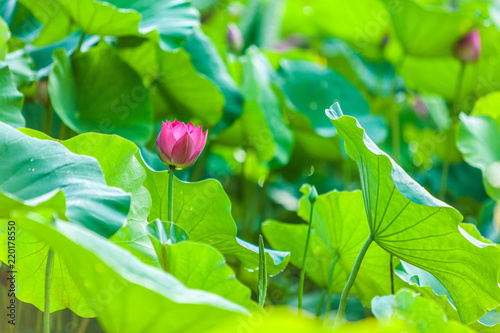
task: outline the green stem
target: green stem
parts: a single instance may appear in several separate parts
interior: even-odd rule
[[[303,290],[304,286],[305,274],[305,266],[308,248],[311,231],[312,224],[313,220],[313,213],[314,203],[311,203],[310,217],[309,220],[307,235],[304,251],[300,275],[299,293],[298,304],[299,309],[299,313],[301,313],[302,309]]]
[[[37,309],[36,308],[37,317],[36,315],[35,328],[35,333],[40,333],[41,331],[43,315],[43,312],[42,312]]]
[[[392,136],[392,147],[393,157],[396,163],[400,163],[401,148],[400,147],[400,132],[399,103],[395,102],[395,98],[397,87],[397,76],[393,76],[391,93],[392,97],[392,104],[391,102],[392,112],[391,128]],[[402,65],[402,60],[396,65],[396,72],[398,72]]]
[[[330,309],[331,305],[332,289],[333,275],[334,269],[339,257],[338,252],[335,256],[331,266],[329,274],[328,287],[328,293],[326,309],[325,314],[325,322],[328,318],[328,316]]]
[[[253,235],[256,230],[258,230],[258,226],[255,226],[254,223],[256,221],[256,217],[259,211],[259,202],[261,201],[261,197],[259,187],[252,183],[243,176],[243,185],[245,208],[246,213],[244,219],[243,227],[241,233],[241,234],[246,236]],[[246,165],[243,166],[246,167]]]
[[[169,168],[168,192],[168,213],[167,211],[168,217],[168,221],[170,222],[174,222],[173,219],[173,188],[174,176],[175,166],[170,165]]]
[[[44,133],[45,133],[50,136],[51,134],[52,115],[53,114],[52,107],[50,104],[47,108],[46,113],[46,117],[44,127]]]
[[[449,161],[445,160],[442,164],[442,173],[440,187],[439,195],[439,199],[444,200],[446,194],[447,186],[447,181],[449,173],[450,163]]]
[[[373,235],[372,237],[371,233],[369,237],[363,246],[356,260],[353,268],[346,284],[342,293],[341,297],[340,304],[335,322],[335,327],[340,326],[345,312],[348,294],[354,283],[357,275],[361,266],[362,261],[369,247],[373,240]]]
[[[49,249],[47,259],[45,275],[45,290],[44,311],[44,315],[43,319],[44,325],[43,333],[50,333],[50,291],[52,275],[52,269],[53,255],[54,257],[53,251]]]
[[[82,320],[80,326],[78,330],[78,333],[84,333],[86,330],[87,326],[89,322],[89,318],[82,318]]]
[[[259,306],[264,307],[267,293],[268,277],[267,269],[266,256],[263,237],[259,234],[259,265],[258,288],[258,300]]]
[[[323,288],[318,305],[316,311],[316,317],[319,317],[327,294],[327,291],[324,289]]]
[[[393,259],[392,253],[390,256],[390,271],[391,289],[391,294],[395,295],[394,278]]]
[[[61,310],[56,313],[56,332],[60,333],[61,331],[62,333],[62,315],[63,311]]]
[[[61,124],[59,136],[59,140],[65,140],[68,136],[68,132],[69,128],[61,121]]]
[[[85,32],[82,32],[82,34],[79,40],[79,42],[76,50],[75,53],[79,53],[81,52],[81,48],[84,41],[86,35]]]

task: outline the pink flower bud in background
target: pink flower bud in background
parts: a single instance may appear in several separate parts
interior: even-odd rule
[[[162,162],[168,166],[173,166],[177,169],[183,169],[192,165],[199,156],[205,147],[208,131],[202,132],[202,126],[194,127],[193,123],[185,124],[176,120],[173,123],[168,121],[162,122],[162,126],[157,139],[157,153]]]
[[[228,47],[231,52],[239,54],[242,50],[244,45],[244,42],[242,34],[240,30],[237,25],[232,22],[228,24],[227,29],[227,35],[226,35]]]
[[[421,97],[417,96],[415,99],[414,108],[415,113],[421,118],[424,119],[428,117],[428,110],[426,105]]]
[[[292,34],[294,35],[289,35],[286,39],[282,40],[276,44],[274,45],[274,49],[279,52],[286,52],[293,49],[294,48],[305,48],[309,47],[309,43],[307,39],[302,36],[297,34]]]
[[[474,28],[474,29],[460,39],[455,46],[454,51],[454,56],[458,59],[464,62],[473,62],[477,61],[480,56],[481,50],[481,38],[478,29]]]

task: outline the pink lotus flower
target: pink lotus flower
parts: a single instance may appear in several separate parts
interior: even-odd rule
[[[205,147],[208,131],[202,132],[202,126],[194,127],[193,123],[185,124],[176,120],[173,123],[168,121],[162,122],[162,127],[157,139],[157,154],[164,164],[168,166],[173,166],[177,169],[183,169],[192,165],[199,156]]]
[[[479,32],[477,28],[475,28],[466,35],[459,40],[455,46],[454,50],[454,54],[456,58],[464,62],[473,62],[477,61],[480,56],[481,50],[481,38]]]

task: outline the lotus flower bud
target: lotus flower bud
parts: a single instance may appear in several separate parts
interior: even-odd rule
[[[424,101],[421,97],[417,96],[415,99],[414,108],[415,113],[421,118],[424,119],[428,117],[428,110],[426,105]]]
[[[314,185],[311,185],[308,197],[309,201],[313,204],[317,200],[318,194],[318,193]]]
[[[239,54],[242,50],[244,45],[244,41],[240,30],[237,25],[232,22],[228,24],[227,29],[227,35],[226,35],[228,47],[231,52]]]
[[[475,28],[466,35],[459,40],[455,46],[454,51],[454,56],[458,59],[464,62],[473,62],[477,61],[480,56],[481,50],[481,38],[478,29]]]
[[[208,131],[202,132],[202,126],[195,127],[192,123],[185,124],[176,120],[173,123],[168,121],[162,122],[162,126],[156,142],[157,153],[162,162],[168,166],[173,166],[177,169],[183,169],[192,165],[197,159],[205,147]]]

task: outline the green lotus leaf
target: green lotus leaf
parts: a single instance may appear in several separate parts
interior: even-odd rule
[[[107,186],[99,164],[94,158],[74,154],[57,142],[32,138],[0,122],[0,150],[2,157],[6,162],[0,166],[0,188],[24,200],[34,198],[61,187],[66,197],[66,215],[70,221],[86,227],[106,237],[110,237],[125,223],[130,204],[130,195],[115,187]]]
[[[367,59],[354,49],[344,40],[337,38],[328,38],[323,41],[322,48],[323,53],[328,59],[328,65],[337,71],[343,76],[359,88],[365,88],[369,93],[379,97],[387,97],[391,95],[395,88],[396,71],[394,65],[388,61],[376,60],[371,60]]]
[[[137,228],[143,231],[151,200],[148,192],[141,186],[145,176],[145,172],[135,158],[134,154],[137,148],[133,143],[120,137],[93,133],[86,133],[60,143],[72,152],[81,155],[88,155],[96,158],[100,165],[107,183],[131,192],[131,207],[127,217],[126,225],[119,229],[110,239],[121,246],[133,250],[137,248],[141,250],[133,253],[141,256],[142,261],[156,263],[157,259],[147,252],[144,247],[152,247],[149,242],[144,244],[146,240],[142,239],[143,234],[137,232]],[[19,233],[18,238],[18,253],[23,259],[18,261],[18,291],[17,296],[23,301],[33,304],[43,311],[45,263],[48,251],[48,246],[29,233]],[[95,313],[87,305],[68,270],[65,260],[59,254],[55,252],[51,296],[51,311],[57,311],[68,307],[74,312],[83,317],[92,317]],[[24,133],[33,137],[44,140],[54,140],[43,133],[30,129],[21,129]],[[64,197],[61,192],[62,200],[62,208],[56,211],[58,216],[64,216],[65,212]],[[35,212],[39,213],[39,206]]]
[[[8,25],[12,36],[26,42],[30,42],[37,37],[41,29],[41,24],[26,7],[17,1],[12,0],[8,1],[3,1],[0,5],[0,9],[1,15]]]
[[[382,248],[396,257],[432,274],[445,286],[454,302],[462,321],[467,324],[474,322],[485,314],[488,310],[496,308],[500,301],[500,288],[497,282],[498,267],[500,267],[500,252],[498,248],[475,239],[458,225],[462,219],[461,214],[453,208],[435,198],[411,178],[387,155],[376,146],[366,134],[355,118],[343,115],[338,104],[334,104],[327,112],[339,134],[344,139],[347,152],[358,164],[367,218],[371,233],[371,238]]]
[[[82,0],[78,1],[61,1],[64,12],[71,17],[72,21],[82,29],[84,33],[103,36],[124,36],[137,34],[139,23],[141,20],[141,15],[134,10],[117,8],[108,2],[103,2],[91,0]]]
[[[179,47],[192,32],[194,27],[199,25],[199,14],[197,10],[191,6],[190,1],[186,0],[111,0],[106,1],[120,8],[128,9],[133,9],[141,14],[142,19],[139,25],[139,30],[142,34],[146,34],[154,30],[158,31],[160,38],[160,46],[165,50],[171,50]]]
[[[397,37],[398,37],[406,53],[411,55],[427,57],[435,57],[452,55],[456,42],[472,28],[475,9],[471,8],[473,6],[465,6],[459,10],[454,11],[428,6],[418,1],[412,0],[404,0],[397,3],[393,3],[389,0],[384,0],[392,10],[389,10]]]
[[[148,191],[142,184],[147,175],[135,155],[139,149],[134,143],[116,135],[108,135],[96,133],[84,133],[67,140],[61,141],[61,144],[76,154],[92,156],[98,161],[104,174],[107,184],[119,187],[131,194],[131,202],[126,223],[109,239],[129,251],[144,262],[153,266],[158,266],[158,260],[153,247],[145,231],[147,220],[151,206],[151,197]],[[21,129],[26,134],[41,139],[54,140],[44,133],[29,129]]]
[[[223,255],[214,248],[206,244],[192,242],[188,240],[189,236],[185,230],[179,226],[171,222],[163,222],[157,219],[146,226],[146,231],[154,247],[161,266],[164,271],[168,272],[185,284],[188,288],[197,289],[208,291],[221,296],[229,300],[248,308],[252,308],[256,305],[250,298],[250,289],[237,280],[233,271],[226,263]]]
[[[446,316],[441,308],[437,304],[430,300],[418,296],[410,290],[402,289],[395,295],[391,295],[380,297],[375,297],[372,302],[372,311],[377,318],[384,322],[399,321],[403,321],[411,331],[422,332],[471,332],[475,331],[455,320],[447,320]]]
[[[144,230],[147,225],[147,218],[152,202],[151,197],[147,189],[142,185],[147,175],[136,156],[138,148],[134,143],[116,135],[109,135],[94,133],[85,133],[61,142],[66,147],[74,153],[91,156],[97,159],[103,171],[107,184],[121,188],[131,194],[131,202],[126,224],[113,235],[110,240],[129,251],[144,262],[154,266],[158,266],[158,259],[151,243]]]
[[[334,36],[342,39],[354,46],[365,55],[372,57],[380,56],[381,45],[385,36],[390,31],[390,16],[389,11],[382,1],[378,0],[368,0],[361,2],[349,3],[339,0],[318,0],[313,2],[306,0],[297,0],[287,4],[285,15],[283,19],[283,31],[285,34],[296,33],[302,33],[314,37],[330,37]]]
[[[480,57],[476,63],[468,63],[464,68],[460,91],[459,92],[460,96],[457,97],[457,88],[461,67],[460,61],[451,56],[443,57],[429,57],[407,56],[402,63],[399,72],[404,78],[408,87],[417,90],[422,93],[439,94],[448,101],[454,102],[458,99],[462,102],[467,102],[466,97],[474,96],[473,99],[488,94],[496,89],[496,84],[499,80],[500,58],[496,55]]]
[[[67,126],[78,133],[89,131],[120,135],[137,143],[146,143],[151,138],[153,129],[152,120],[152,110],[146,88],[142,85],[141,78],[117,55],[116,51],[103,42],[86,53],[79,54],[70,61],[65,51],[61,49],[56,50],[53,57],[55,62],[54,67],[49,76],[49,93],[54,110]]]
[[[152,241],[155,246],[157,244],[162,246],[167,245],[174,245],[181,242],[188,240],[189,236],[185,230],[179,226],[171,222],[164,222],[158,219],[157,219],[152,222],[146,226],[146,231],[148,235]],[[158,251],[158,247],[154,246],[157,254],[162,251]],[[160,257],[160,255],[157,256]]]
[[[218,131],[228,127],[240,116],[243,110],[243,97],[233,79],[229,74],[228,69],[218,52],[213,42],[199,29],[195,29],[193,33],[187,39],[183,47],[190,55],[193,65],[199,73],[202,73],[212,80],[220,89],[225,99],[223,117],[214,130]]]
[[[411,288],[424,297],[433,301],[439,305],[444,312],[447,318],[453,320],[460,321],[460,317],[458,313],[451,297],[445,287],[433,276],[429,273],[417,267],[401,261],[400,265],[396,267],[395,272],[399,278],[411,285]],[[498,327],[498,312],[494,310],[490,310],[482,317],[475,322],[470,324],[469,327],[477,331],[484,332],[495,332]],[[472,232],[471,227],[464,224],[460,224],[469,231]],[[475,232],[478,233],[476,228]]]
[[[185,240],[189,237],[181,227],[169,222],[169,227],[165,229],[166,223],[156,220],[148,225],[147,220],[151,203],[151,197],[142,184],[146,176],[144,169],[135,156],[138,150],[137,146],[131,142],[118,136],[93,133],[85,133],[60,143],[75,153],[92,156],[98,160],[108,183],[132,192],[132,201],[126,225],[119,230],[110,240],[133,254],[145,263],[156,267],[160,265],[189,288],[205,290],[222,296],[246,307],[251,307],[255,304],[249,298],[249,290],[234,278],[234,273],[225,263],[224,257],[215,249],[207,245],[194,243],[183,247],[172,246],[179,241]],[[36,131],[24,129],[26,133],[43,138],[47,138],[45,134]]]
[[[198,24],[198,12],[190,6],[188,1],[176,1],[170,0],[166,1],[120,0],[105,1],[87,0],[76,1],[46,0],[41,1],[31,0],[20,0],[44,26],[35,42],[39,45],[44,45],[64,39],[68,34],[78,29],[82,29],[84,33],[105,36],[147,36],[155,40],[160,40],[162,47],[169,50],[177,48],[192,31],[193,27]]]
[[[395,269],[395,273],[404,281],[412,285],[413,288],[426,298],[431,299],[440,305],[449,319],[456,320],[461,320],[451,297],[448,292],[440,282],[433,276],[429,273],[417,267],[401,261],[401,264]],[[477,331],[484,332],[495,332],[500,322],[498,318],[498,312],[495,310],[490,310],[476,322],[468,325]],[[494,244],[482,236],[476,226],[472,224],[461,223],[460,226],[476,239],[485,243]]]
[[[0,61],[4,60],[7,53],[7,42],[10,38],[11,34],[9,30],[9,27],[7,23],[4,19],[0,17]]]
[[[0,121],[15,127],[23,127],[25,124],[25,120],[21,112],[24,98],[22,93],[18,91],[15,84],[12,79],[10,70],[6,63],[0,62]]]
[[[250,309],[256,308],[256,304],[250,298],[251,292],[249,288],[236,279],[234,272],[226,263],[223,255],[214,248],[209,245],[190,241],[186,241],[171,245],[166,245],[165,247],[168,258],[169,264],[167,271],[189,288],[207,291],[221,296],[230,301]]]
[[[245,97],[244,111],[240,118],[229,128],[220,135],[220,142],[225,144],[232,145],[242,142],[256,150],[260,161],[267,162],[272,168],[286,165],[289,161],[293,144],[293,133],[283,119],[279,100],[275,93],[271,84],[271,80],[274,70],[265,56],[254,46],[247,49],[243,67],[243,75],[241,87],[242,92]]]
[[[106,2],[92,0],[72,1],[46,0],[41,1],[29,0],[21,0],[20,3],[30,10],[34,17],[44,25],[34,43],[38,45],[46,45],[63,39],[70,33],[80,28],[86,33],[104,36],[108,35],[117,36],[139,34],[138,27],[141,16],[135,11],[127,9],[120,9]]]
[[[483,97],[478,99],[475,103],[474,108],[471,113],[472,116],[483,115],[489,116],[492,118],[500,125],[500,114],[497,109],[500,105],[500,92],[493,92]]]
[[[464,159],[471,165],[480,169],[483,175],[483,182],[487,192],[494,200],[500,200],[500,118],[496,121],[489,116],[485,115],[469,116],[461,113],[460,118],[461,123],[458,132],[457,146],[464,156]]]
[[[175,178],[173,186],[174,195],[173,210],[174,223],[184,229],[190,235],[190,241],[206,243],[214,247],[226,255],[231,254],[236,256],[247,269],[257,270],[259,263],[258,255],[259,251],[258,246],[244,241],[236,237],[237,231],[236,225],[231,215],[231,203],[221,184],[216,179],[210,179],[198,182],[184,182]],[[167,193],[168,171],[154,171],[144,164],[147,175],[144,185],[150,193],[152,198],[152,207],[147,220],[151,221],[158,219],[164,221],[168,220],[167,213],[168,198]],[[269,274],[275,275],[285,268],[288,261],[288,252],[266,250]]]
[[[164,222],[158,219],[156,219],[145,226],[145,231],[154,248],[156,256],[158,259],[159,264],[163,270],[169,272],[171,260],[168,250],[168,246],[173,245],[188,240],[189,236],[185,230],[179,226],[171,222]]]
[[[181,121],[188,122],[192,121],[197,122],[201,121],[204,126],[211,127],[218,123],[221,118],[224,105],[224,96],[216,84],[204,75],[197,72],[188,53],[182,49],[172,52],[166,52],[150,41],[144,40],[131,40],[128,44],[125,40],[117,46],[121,58],[125,61],[142,77],[144,85],[148,87],[151,100],[155,113],[154,117],[156,121],[175,118]],[[198,103],[201,99],[205,103]]]
[[[344,101],[343,106],[347,109],[357,111],[353,115],[367,128],[369,133],[376,138],[375,141],[380,142],[384,141],[387,135],[387,131],[385,120],[380,116],[375,116],[370,114],[370,106],[359,90],[350,82],[337,72],[329,68],[307,61],[293,61],[284,59],[280,63],[280,69],[278,72],[281,78],[281,85],[288,102],[297,110],[308,117],[311,121],[316,133],[324,137],[333,137],[336,133],[335,128],[332,127],[330,122],[320,111],[329,107],[334,99]],[[318,85],[313,91],[307,88],[314,85]]]
[[[151,91],[151,97],[155,110],[155,120],[164,120],[166,117],[171,118],[174,114],[179,120],[190,121],[200,119],[204,125],[211,127],[215,126],[222,118],[224,103],[224,96],[219,88],[208,78],[202,74],[198,74],[192,63],[189,55],[183,50],[179,50],[171,53],[161,51],[158,60],[158,76],[157,83]],[[202,99],[204,103],[198,103]]]
[[[127,218],[127,225],[118,231],[110,240],[131,252],[145,263],[156,266],[158,261],[162,264],[161,244],[167,244],[164,254],[168,257],[169,267],[168,272],[178,279],[189,288],[212,292],[243,306],[250,307],[254,304],[249,297],[249,289],[234,278],[234,273],[225,263],[224,257],[215,249],[207,245],[192,242],[188,245],[175,244],[180,241],[187,240],[189,235],[179,226],[170,222],[170,227],[165,231],[165,223],[157,220],[148,225],[147,220],[151,203],[151,197],[142,184],[147,176],[142,166],[137,160],[135,155],[139,149],[131,142],[118,136],[92,133],[86,133],[62,142],[62,144],[75,153],[89,155],[97,159],[102,168],[108,183],[125,189],[132,192],[131,210]],[[152,246],[156,251],[156,256],[151,255]],[[144,237],[146,234],[153,237]],[[163,241],[154,241],[161,238]],[[155,223],[157,228],[152,228]]]
[[[33,69],[34,65],[33,61],[26,52],[22,50],[18,50],[7,55],[5,62],[8,66],[12,75],[13,81],[18,88],[22,90],[26,88],[30,89],[29,86],[36,78],[36,74]]]
[[[360,250],[370,233],[364,210],[363,196],[361,191],[349,192],[341,192],[333,191],[319,196],[313,208],[313,221],[308,254],[305,268],[307,276],[318,285],[324,289],[328,290],[332,265],[337,256],[332,276],[332,293],[341,293],[346,283]],[[369,249],[364,259],[355,283],[350,293],[359,297],[362,302],[368,306],[373,297],[391,294],[391,287],[390,254],[376,245]],[[302,262],[308,226],[304,224],[290,224],[269,220],[264,222],[262,229],[266,238],[275,249],[290,251],[291,255],[291,262],[298,267],[302,267]],[[297,214],[309,223],[310,204],[306,197],[302,197]]]
[[[134,333],[139,332],[164,332],[166,326],[172,332],[197,332],[206,330],[218,323],[224,318],[248,313],[246,309],[217,295],[205,291],[188,288],[177,279],[159,269],[145,264],[130,253],[106,239],[82,227],[59,220],[49,224],[38,216],[28,215],[17,215],[16,222],[25,232],[33,234],[63,258],[79,289],[89,305],[94,310],[101,325],[106,332]],[[135,313],[141,313],[142,320],[137,320]]]
[[[119,187],[128,192],[133,192],[140,188],[146,176],[141,164],[138,160],[135,155],[138,149],[134,143],[119,136],[94,133],[85,133],[61,142],[63,145],[75,154],[92,156],[98,161],[108,185]]]
[[[395,268],[395,272],[398,277],[412,286],[412,288],[419,292],[423,297],[431,299],[438,304],[449,318],[455,320],[460,320],[460,318],[453,303],[450,295],[444,286],[431,274],[424,270],[403,261],[401,261],[399,265]]]
[[[285,1],[270,1],[252,0],[247,2],[246,10],[242,12],[238,25],[242,35],[245,48],[253,45],[260,48],[269,48],[275,45],[279,42],[281,30],[282,21],[285,8]]]
[[[0,213],[0,260],[6,264],[12,263],[7,253],[9,238],[12,225],[7,222],[13,221],[15,229],[15,252],[16,290],[16,297],[22,301],[32,304],[43,312],[45,299],[44,290],[46,264],[49,247],[35,235],[24,232],[17,223],[19,215],[27,215],[50,221],[56,216],[64,216],[66,209],[66,200],[62,191],[55,190],[41,196],[24,201],[12,195],[0,190],[0,202],[2,209]],[[84,317],[93,317],[94,313],[89,307],[76,285],[63,257],[59,253],[55,253],[53,261],[50,312],[69,308],[78,315]]]

